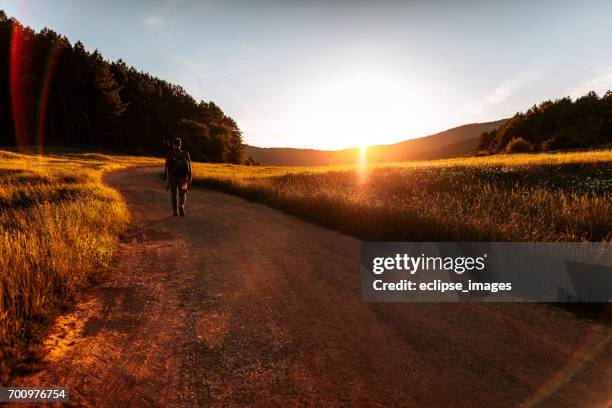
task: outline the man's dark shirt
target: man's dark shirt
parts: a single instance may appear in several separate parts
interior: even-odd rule
[[[188,162],[188,178],[190,181],[192,177],[191,162],[190,157],[188,152],[183,151],[179,149],[180,150],[173,150],[168,153],[166,157],[165,166],[165,180],[169,180],[172,176],[172,161],[175,153],[180,151],[184,153]]]

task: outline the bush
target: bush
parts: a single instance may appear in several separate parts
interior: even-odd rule
[[[540,146],[540,150],[545,151],[549,151],[554,150],[556,149],[557,143],[555,139],[553,138],[549,138],[542,142]]]
[[[520,153],[529,152],[533,150],[533,145],[528,142],[520,137],[515,137],[507,144],[505,149],[505,153]]]

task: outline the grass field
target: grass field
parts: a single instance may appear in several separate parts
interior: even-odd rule
[[[279,167],[194,164],[194,183],[234,194],[263,203],[300,217],[368,240],[387,241],[612,241],[612,150],[585,152],[509,155],[376,165],[367,169],[351,166],[323,167]]]
[[[0,150],[0,383],[4,383],[10,370],[17,370],[37,353],[42,328],[50,310],[74,298],[95,273],[108,264],[118,243],[118,235],[128,224],[129,214],[119,194],[102,183],[102,176],[105,172],[136,165],[159,164],[160,160],[122,156],[111,156],[89,153],[70,153],[47,155],[43,157]]]
[[[368,240],[391,241],[612,241],[612,151],[595,152],[499,156],[379,165],[366,168],[351,166],[323,167],[273,167],[194,163],[194,185],[207,186],[263,203],[300,217]],[[39,342],[50,311],[74,298],[110,261],[117,246],[119,234],[128,226],[129,214],[119,194],[103,184],[102,177],[105,172],[140,165],[163,165],[160,159],[77,152],[48,154],[43,157],[0,150],[0,383],[5,381],[10,370],[17,371],[39,352]]]

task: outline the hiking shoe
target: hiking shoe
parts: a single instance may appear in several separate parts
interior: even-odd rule
[[[185,209],[181,207],[180,209],[179,207],[179,213],[180,217],[184,217],[185,213],[184,210]]]

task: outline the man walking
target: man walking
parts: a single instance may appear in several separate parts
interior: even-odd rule
[[[173,142],[173,150],[167,154],[165,165],[165,180],[167,180],[167,188],[171,193],[171,199],[173,212],[172,216],[179,216],[184,217],[185,212],[184,208],[188,186],[192,181],[192,174],[190,157],[188,152],[181,150],[181,138],[176,138]]]

